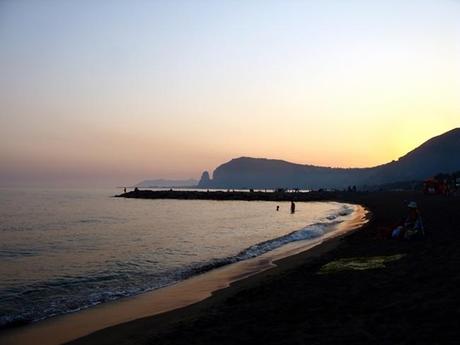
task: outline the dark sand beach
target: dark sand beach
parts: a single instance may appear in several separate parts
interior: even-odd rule
[[[460,295],[457,290],[460,285],[460,199],[401,192],[381,193],[349,193],[330,195],[331,199],[359,203],[369,208],[372,213],[371,221],[363,228],[344,238],[330,241],[309,251],[284,259],[276,268],[237,282],[200,303],[160,315],[137,320],[105,329],[70,343],[75,344],[252,344],[258,342],[268,344],[336,344],[340,343],[415,344],[443,344],[458,343],[460,335],[457,325],[460,314]],[[394,226],[405,214],[407,202],[414,199],[419,203],[426,229],[426,239],[414,241],[386,240],[379,238],[380,229]],[[326,274],[318,274],[323,265],[342,258],[394,256],[399,254],[405,255],[398,260],[385,263],[385,267],[363,270],[332,271]]]

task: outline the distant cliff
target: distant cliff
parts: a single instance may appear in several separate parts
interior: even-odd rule
[[[198,185],[199,188],[205,188],[211,185],[212,182],[211,181],[210,176],[208,172],[209,171],[204,171],[202,174],[199,182]]]
[[[312,189],[321,188],[342,188],[352,185],[361,186],[365,185],[369,186],[396,182],[425,179],[440,172],[449,173],[460,170],[460,128],[456,128],[439,136],[434,137],[397,160],[383,165],[369,168],[355,168],[349,169],[324,167],[296,164],[281,160],[244,157],[234,159],[217,167],[214,171],[211,179],[208,173],[204,173],[199,183],[199,187],[210,188],[308,188]]]

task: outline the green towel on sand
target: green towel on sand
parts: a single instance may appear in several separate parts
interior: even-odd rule
[[[398,260],[405,256],[407,254],[398,254],[394,255],[388,256],[364,257],[348,258],[344,258],[330,262],[326,265],[322,266],[318,273],[321,274],[327,274],[334,273],[347,270],[364,270],[380,268],[384,268],[386,263]]]

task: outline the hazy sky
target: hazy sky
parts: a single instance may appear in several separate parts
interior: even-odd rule
[[[213,170],[218,164],[240,156],[266,157],[328,166],[361,167],[384,163],[397,158],[429,138],[460,125],[460,0],[335,1],[165,1],[84,1],[0,0],[0,185],[120,185],[133,183],[145,178],[198,178],[203,170]]]

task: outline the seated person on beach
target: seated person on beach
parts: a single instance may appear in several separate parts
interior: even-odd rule
[[[409,212],[408,216],[403,223],[392,231],[391,237],[398,239],[414,239],[412,238],[423,236],[424,232],[423,225],[420,213],[417,206],[416,202],[413,201],[408,204]]]

